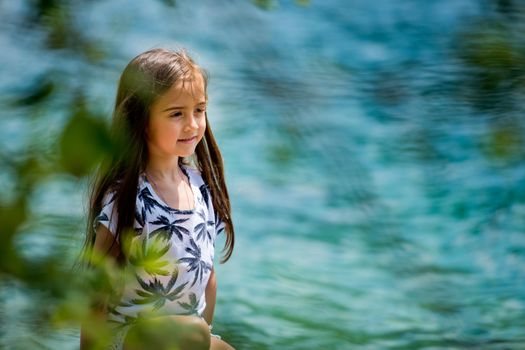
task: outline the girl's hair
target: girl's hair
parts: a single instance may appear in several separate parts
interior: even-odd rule
[[[118,212],[117,224],[113,244],[118,241],[120,245],[120,253],[116,260],[121,264],[125,262],[127,254],[124,242],[132,230],[135,218],[135,210],[139,175],[146,167],[148,160],[146,133],[152,104],[174,84],[193,80],[200,73],[204,82],[204,92],[207,100],[207,92],[208,76],[205,70],[195,63],[184,49],[174,51],[158,48],[144,52],[132,59],[121,74],[110,133],[119,150],[105,159],[99,167],[91,185],[90,205],[83,253],[90,251],[95,241],[95,231],[93,227],[96,217],[100,213],[104,197],[108,191],[114,191],[114,199]],[[226,262],[231,256],[234,245],[234,229],[231,217],[230,201],[224,177],[223,160],[206,115],[206,127],[203,139],[199,142],[193,155],[187,158],[179,157],[179,164],[188,165],[192,163],[199,169],[210,191],[213,205],[217,214],[225,223],[226,241],[223,251],[227,251],[220,263]]]

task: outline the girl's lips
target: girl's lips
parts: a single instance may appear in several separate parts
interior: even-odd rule
[[[196,136],[193,137],[188,139],[180,139],[177,141],[184,143],[191,143],[196,140]]]

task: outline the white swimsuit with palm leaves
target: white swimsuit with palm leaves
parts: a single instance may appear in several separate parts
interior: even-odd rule
[[[193,210],[180,210],[172,208],[162,201],[144,175],[140,175],[136,202],[135,235],[132,239],[129,261],[133,276],[125,282],[122,296],[119,303],[110,307],[109,320],[124,325],[131,325],[143,313],[153,311],[162,315],[194,315],[202,317],[206,305],[205,298],[205,290],[213,265],[215,242],[217,235],[224,230],[224,222],[217,216],[212,204],[209,189],[198,170],[182,164],[181,169],[188,178],[193,194],[195,206]],[[117,219],[117,211],[114,206],[113,193],[109,192],[104,198],[102,211],[95,221],[95,225],[102,224],[115,234]]]

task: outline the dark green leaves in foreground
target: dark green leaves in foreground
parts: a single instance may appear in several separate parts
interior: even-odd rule
[[[103,157],[114,149],[113,145],[110,140],[108,129],[103,119],[87,112],[86,107],[82,106],[76,109],[66,125],[60,139],[60,162],[63,169],[75,176],[80,177],[89,174]]]

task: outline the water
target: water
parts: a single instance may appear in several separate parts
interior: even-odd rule
[[[23,156],[27,143],[52,153],[54,142],[66,119],[72,90],[83,89],[92,109],[109,118],[119,73],[131,56],[154,46],[186,46],[211,74],[209,118],[224,156],[237,236],[233,258],[228,263],[216,266],[219,286],[214,330],[238,349],[525,349],[525,148],[523,42],[524,7],[518,2],[458,0],[432,1],[311,1],[307,6],[281,1],[268,12],[247,1],[177,1],[173,9],[160,2],[142,3],[119,1],[72,3],[75,23],[87,41],[96,41],[101,59],[86,62],[81,53],[70,49],[48,49],[41,26],[28,27],[24,22],[27,6],[0,2],[3,49],[0,86],[6,102],[41,76],[56,84],[50,99],[40,107],[11,107],[2,109],[1,148],[14,157]],[[71,261],[80,240],[85,184],[62,174],[40,186],[31,205],[34,219],[19,244],[25,255],[45,257],[62,248]],[[38,294],[4,282],[0,343],[7,348],[76,349],[79,334],[73,327],[40,335],[34,328],[39,309]],[[9,170],[2,170],[1,181],[7,187],[15,181]],[[497,42],[488,49],[478,43]]]

